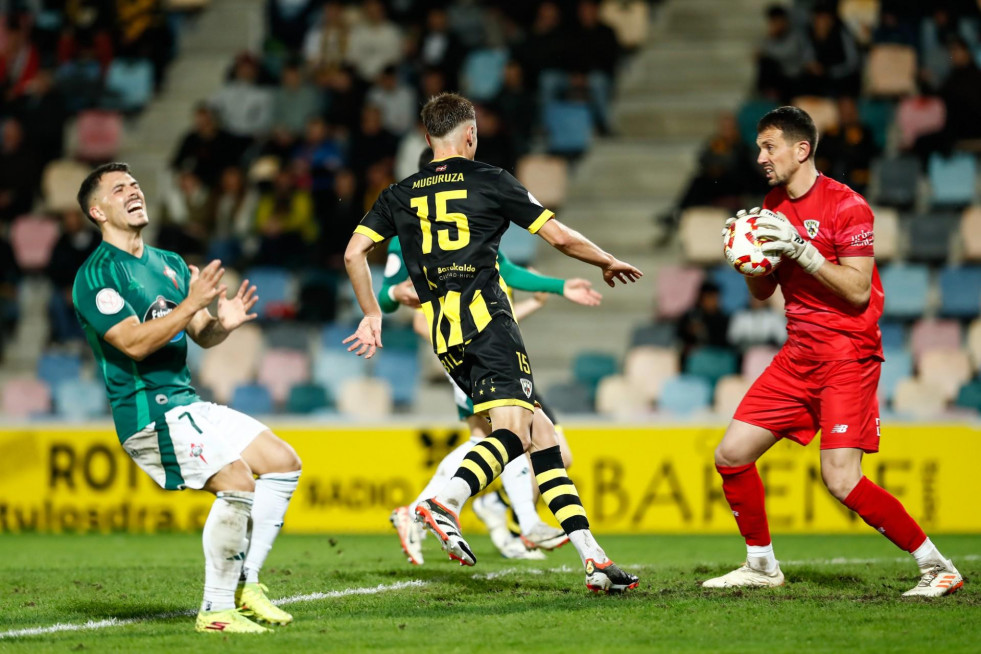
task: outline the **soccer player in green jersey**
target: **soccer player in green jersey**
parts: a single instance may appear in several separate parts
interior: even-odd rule
[[[639,580],[614,564],[593,537],[575,486],[567,476],[551,422],[534,404],[534,381],[531,365],[495,262],[501,238],[511,221],[539,235],[562,253],[599,267],[608,286],[636,281],[642,274],[639,269],[610,255],[575,231],[558,222],[512,175],[496,167],[475,161],[477,130],[473,104],[458,94],[443,93],[427,101],[421,115],[435,159],[418,172],[385,190],[362,220],[346,249],[345,263],[364,317],[355,332],[344,341],[360,356],[372,357],[381,345],[381,311],[372,288],[367,255],[376,244],[398,234],[407,268],[429,326],[433,348],[451,377],[473,399],[475,412],[489,411],[493,432],[466,455],[459,469],[435,497],[417,504],[416,515],[440,541],[448,555],[468,566],[477,561],[460,532],[457,514],[466,501],[499,475],[506,464],[530,450],[537,483],[545,501],[582,558],[590,590],[620,591],[635,587]]]
[[[257,576],[283,523],[288,505],[300,477],[301,463],[294,449],[253,418],[223,406],[201,401],[192,387],[186,361],[188,336],[203,348],[218,345],[237,327],[255,318],[256,289],[245,280],[232,298],[220,282],[224,271],[217,260],[200,269],[187,266],[179,255],[145,245],[141,233],[149,221],[144,194],[125,163],[108,163],[93,170],[82,183],[77,196],[83,213],[99,227],[103,241],[78,271],[72,292],[75,309],[106,384],[117,435],[130,457],[162,487],[169,490],[202,489],[217,495],[204,526],[205,580],[203,601],[195,625],[199,632],[260,633],[269,630],[257,622],[286,625],[293,617],[270,602]],[[217,299],[216,317],[207,308]]]

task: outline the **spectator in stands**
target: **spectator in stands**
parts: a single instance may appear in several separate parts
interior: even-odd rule
[[[39,184],[40,171],[32,149],[26,143],[23,128],[19,120],[13,117],[7,117],[0,129],[0,223],[8,223],[18,216],[30,212],[33,206],[35,193]]]
[[[100,96],[102,87],[102,65],[97,56],[97,52],[91,38],[79,39],[79,53],[73,58],[60,64],[57,69],[55,76],[57,85],[65,97],[68,113],[74,113],[96,106]]]
[[[730,320],[727,332],[727,340],[734,347],[744,352],[752,346],[766,345],[781,346],[786,339],[786,318],[783,312],[776,310],[765,301],[750,296],[750,302],[749,306],[736,312]]]
[[[328,0],[323,6],[320,21],[309,29],[305,37],[303,47],[303,55],[309,68],[319,74],[333,71],[341,67],[346,59],[350,33],[350,27],[347,23],[344,12],[344,6],[337,0]]]
[[[831,6],[822,4],[816,7],[813,13],[807,41],[807,53],[805,57],[804,73],[801,79],[799,93],[806,95],[814,95],[828,97],[843,95],[857,96],[861,89],[862,60],[857,43],[848,29],[840,20]]]
[[[256,210],[254,230],[259,237],[259,247],[254,264],[290,268],[298,268],[308,263],[308,247],[316,241],[317,231],[311,195],[308,191],[297,188],[293,174],[288,167],[283,167],[274,177],[272,188],[260,194]]]
[[[876,28],[873,32],[873,42],[878,43],[892,43],[917,47],[919,42],[918,29],[921,13],[920,0],[880,0],[879,15]]]
[[[526,88],[522,66],[517,60],[511,59],[505,66],[502,88],[492,103],[500,110],[501,118],[511,140],[514,152],[519,156],[530,151],[532,138],[537,116],[539,115],[535,95]]]
[[[211,225],[209,221],[209,188],[192,172],[187,170],[178,172],[175,184],[164,193],[159,232],[157,238],[157,245],[164,249],[176,252],[192,261],[199,261],[203,258],[211,232]]]
[[[73,310],[72,288],[77,271],[88,257],[98,246],[101,240],[99,234],[82,215],[79,209],[71,208],[62,213],[62,231],[52,251],[46,274],[52,285],[52,292],[49,300],[48,313],[51,326],[51,337],[54,342],[59,343],[83,339],[84,335]]]
[[[420,75],[419,84],[420,96],[423,102],[450,89],[447,84],[446,76],[441,69],[432,67],[425,67]]]
[[[381,121],[381,111],[373,105],[365,105],[362,111],[360,130],[352,137],[349,149],[349,166],[359,175],[363,175],[368,167],[378,162],[394,157],[398,144],[398,139],[384,128]]]
[[[566,62],[566,67],[570,72],[586,74],[589,90],[589,101],[596,128],[602,134],[609,134],[611,130],[610,110],[609,108],[620,49],[614,30],[599,20],[599,6],[597,0],[580,0],[577,6],[577,22],[569,32]]]
[[[973,50],[977,48],[979,39],[977,22],[955,10],[958,3],[949,0],[935,3],[931,8],[930,13],[922,20],[919,47],[921,67],[920,78],[930,88],[938,88],[950,73],[951,64],[947,44],[952,38],[962,38]],[[968,5],[973,8],[976,15],[978,11],[978,5],[972,2]]]
[[[155,87],[159,89],[163,81],[165,72],[174,52],[174,36],[168,24],[163,0],[115,0],[116,56],[150,59],[154,68]]]
[[[419,113],[416,95],[414,89],[400,81],[397,75],[395,66],[387,66],[378,76],[374,85],[368,92],[366,96],[366,102],[379,108],[383,128],[397,136],[402,136],[413,126]]]
[[[243,52],[236,57],[233,67],[232,77],[224,83],[212,99],[211,104],[218,114],[224,127],[239,143],[239,153],[252,145],[257,138],[265,136],[271,127],[272,111],[272,95],[269,89],[259,85],[259,62],[251,53]]]
[[[398,27],[387,19],[384,5],[378,0],[364,0],[362,7],[363,20],[352,28],[349,41],[346,61],[352,66],[363,81],[371,83],[386,66],[398,64],[402,56],[402,34]]]
[[[327,106],[326,116],[329,123],[341,126],[350,132],[354,132],[360,123],[364,94],[364,88],[351,66],[344,66],[324,75],[323,80],[324,84],[325,102]]]
[[[289,61],[283,68],[281,76],[281,84],[273,91],[271,124],[275,127],[283,128],[295,135],[301,134],[305,128],[308,120],[322,111],[322,99],[320,93],[304,79],[303,73],[299,61]]]
[[[302,48],[311,18],[318,4],[312,0],[266,0],[265,7],[265,23],[268,29],[266,51],[287,52],[295,52]]]
[[[340,169],[334,177],[334,201],[330,205],[328,211],[318,215],[319,229],[316,262],[318,266],[333,270],[344,270],[343,254],[351,235],[365,213],[363,200],[358,195],[358,180],[350,169]]]
[[[957,146],[958,141],[968,141],[981,139],[981,121],[977,120],[981,113],[981,72],[966,41],[959,37],[952,37],[947,45],[952,69],[938,91],[946,106],[946,118],[944,128],[937,132],[919,137],[913,149],[925,160],[931,152],[938,151],[947,154]]]
[[[62,157],[64,153],[64,128],[68,117],[64,96],[55,85],[53,73],[50,69],[41,69],[27,87],[26,92],[17,102],[13,109],[13,113],[20,118],[23,124],[28,145],[35,154],[39,168],[43,169],[48,162]]]
[[[11,12],[7,17],[5,41],[0,52],[0,90],[2,90],[2,99],[6,102],[14,101],[24,94],[29,84],[34,78],[40,67],[40,54],[30,38],[30,26],[21,14]]]
[[[512,57],[520,62],[525,73],[526,81],[529,88],[540,88],[543,99],[549,99],[557,94],[556,85],[561,86],[564,58],[568,49],[567,38],[562,29],[562,14],[557,3],[547,0],[539,5],[530,31],[524,40],[516,43],[512,51]],[[543,82],[545,89],[539,79],[544,71],[552,71]],[[549,81],[549,77],[558,79],[558,82]]]
[[[307,123],[305,137],[294,153],[292,163],[297,186],[310,191],[315,212],[318,217],[328,210],[329,206],[334,200],[334,176],[345,164],[345,156],[342,145],[335,136],[329,125],[319,116],[314,116]]]
[[[231,135],[220,127],[214,111],[205,103],[199,103],[194,110],[192,129],[186,133],[171,161],[171,168],[175,171],[186,170],[191,172],[210,188],[215,186],[222,171],[237,162],[240,153],[239,144]]]
[[[219,259],[227,266],[236,266],[242,254],[241,241],[247,238],[252,224],[257,200],[255,190],[248,185],[244,172],[239,166],[229,166],[222,172],[218,186],[210,195],[208,200],[206,220],[212,227],[212,234],[209,240],[206,257],[208,260]]]
[[[421,36],[419,50],[419,60],[426,67],[438,69],[443,73],[448,85],[453,88],[457,87],[457,73],[466,53],[465,49],[458,39],[449,28],[449,23],[446,8],[439,6],[435,6],[430,8],[426,16],[426,26]]]
[[[708,140],[699,156],[699,169],[689,184],[679,203],[679,208],[684,209],[692,206],[709,205],[721,206],[734,210],[743,206],[742,195],[760,187],[760,178],[753,160],[755,155],[743,141],[736,118],[732,113],[724,112],[719,117],[716,133]]]
[[[798,82],[804,68],[806,53],[806,42],[802,35],[793,27],[786,9],[783,5],[771,5],[767,10],[767,37],[756,53],[757,67],[756,88],[760,95],[784,104],[797,94]]]
[[[878,155],[880,150],[875,141],[871,128],[861,122],[857,104],[854,98],[843,96],[838,99],[839,123],[826,129],[820,139],[816,154],[816,164],[819,170],[830,177],[847,185],[859,193],[864,194],[870,179],[870,171],[873,159]]]
[[[19,312],[17,290],[21,275],[12,248],[4,236],[4,225],[0,222],[0,361],[2,361],[6,343],[13,332],[18,320]]]
[[[682,345],[681,358],[683,366],[688,355],[696,348],[705,346],[728,347],[729,316],[724,313],[721,304],[721,288],[713,282],[705,281],[699,291],[695,305],[679,319],[677,335]]]
[[[480,161],[503,169],[514,175],[517,159],[511,140],[506,133],[499,113],[493,105],[477,105],[476,110],[476,120],[480,149]]]

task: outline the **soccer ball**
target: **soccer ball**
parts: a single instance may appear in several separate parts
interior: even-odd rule
[[[774,256],[765,256],[761,250],[761,244],[756,235],[756,221],[759,215],[753,214],[748,214],[739,217],[729,225],[728,232],[724,239],[723,251],[727,261],[738,272],[744,275],[754,277],[770,274],[779,264],[782,258],[778,255]]]

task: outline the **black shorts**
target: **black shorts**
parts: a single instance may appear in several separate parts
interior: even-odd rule
[[[499,406],[520,406],[534,411],[535,391],[532,372],[523,341],[516,322],[507,314],[500,314],[471,340],[461,345],[454,346],[438,357],[443,366],[456,383],[473,400],[475,414]]]

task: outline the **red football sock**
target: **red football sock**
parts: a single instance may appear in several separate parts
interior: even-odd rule
[[[911,553],[923,544],[926,539],[925,533],[895,497],[863,476],[859,482],[844,501],[844,505],[855,512],[868,524],[880,532],[901,549]]]
[[[732,510],[741,534],[749,546],[766,546],[772,544],[765,510],[764,487],[754,462],[746,465],[736,467],[716,466],[723,480],[722,486],[724,494]]]

